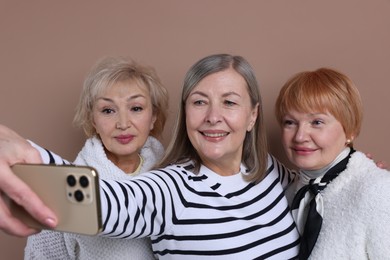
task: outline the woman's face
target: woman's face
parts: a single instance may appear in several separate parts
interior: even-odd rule
[[[330,164],[341,152],[346,146],[347,138],[342,125],[334,116],[328,113],[305,113],[292,110],[284,116],[282,127],[282,140],[285,151],[290,161],[302,170],[318,170]]]
[[[146,87],[141,87],[134,81],[125,81],[115,83],[100,95],[95,102],[92,114],[94,127],[99,135],[106,150],[107,157],[114,162],[121,159],[128,159],[137,157],[140,150],[146,141],[152,128],[156,118],[153,114],[151,98],[149,92]]]
[[[244,139],[247,131],[250,131],[253,127],[257,117],[257,106],[253,109],[247,89],[247,84],[242,76],[232,69],[223,71],[212,74],[202,79],[189,95],[185,103],[186,123],[187,131],[190,141],[199,155],[204,165],[221,175],[229,175],[237,173],[242,159],[242,152]]]

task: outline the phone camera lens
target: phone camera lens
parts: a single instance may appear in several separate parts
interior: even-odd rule
[[[72,175],[70,175],[67,177],[67,181],[68,185],[72,187],[75,186],[76,182],[76,178]]]
[[[84,188],[88,187],[89,183],[89,181],[87,177],[85,176],[81,176],[79,180],[81,186]]]
[[[75,197],[76,201],[80,202],[83,201],[84,197],[84,195],[80,190],[76,190],[74,194],[74,199]]]

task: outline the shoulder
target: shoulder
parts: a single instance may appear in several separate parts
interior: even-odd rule
[[[360,199],[357,203],[356,206],[361,209],[359,218],[366,222],[367,242],[367,253],[374,259],[381,259],[388,256],[390,252],[390,194],[389,190],[390,186],[390,171],[377,167],[374,161],[368,158],[362,152],[356,152],[352,156],[347,169],[351,174],[356,173],[354,181],[358,185],[354,187],[359,193],[358,195]]]
[[[141,150],[141,154],[142,156],[147,157],[152,155],[160,159],[164,153],[164,147],[161,142],[157,139],[151,136],[149,136],[146,141]]]
[[[164,148],[161,142],[156,138],[152,136],[148,136],[148,137],[143,147],[146,148],[148,148],[156,150],[162,150],[160,149],[164,150]]]
[[[270,154],[268,154],[267,163],[268,164],[267,167],[268,172],[273,172],[271,171],[278,172],[284,171],[288,170],[281,162],[272,155]]]
[[[362,152],[356,151],[351,157],[346,169],[350,174],[354,174],[358,175],[362,179],[364,179],[370,183],[378,182],[382,181],[386,183],[390,181],[390,173],[388,170],[379,168],[374,161],[370,159]]]
[[[142,172],[147,171],[154,167],[155,164],[163,157],[164,153],[164,148],[160,141],[157,139],[151,136],[150,135],[147,139],[140,152],[140,154],[144,159],[144,164],[141,170]]]
[[[277,174],[279,176],[281,184],[285,188],[289,187],[288,186],[299,178],[299,174],[294,170],[287,167],[272,155],[268,154],[268,158],[267,175]]]
[[[362,200],[366,203],[371,207],[380,207],[384,209],[390,214],[390,194],[389,190],[390,186],[390,171],[377,167],[374,161],[366,157],[366,155],[362,153],[357,151],[352,155],[347,167],[346,171],[347,175],[353,177],[353,181],[350,183],[354,185],[353,189],[359,192],[362,196]]]

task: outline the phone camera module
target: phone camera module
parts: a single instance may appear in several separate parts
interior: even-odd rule
[[[67,182],[69,186],[74,187],[76,184],[76,179],[73,175],[69,175],[67,178]]]
[[[91,178],[87,175],[89,174],[81,173],[76,171],[71,173],[66,176],[66,184],[65,182],[67,195],[68,200],[72,202],[73,203],[85,205],[85,204],[89,204],[93,202],[93,196],[90,195],[93,194],[93,183],[91,183]]]

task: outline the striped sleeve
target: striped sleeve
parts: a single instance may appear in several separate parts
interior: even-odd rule
[[[167,205],[172,200],[170,195],[172,190],[164,183],[164,180],[156,175],[149,174],[147,177],[134,178],[130,181],[115,181],[101,180],[101,197],[103,224],[103,235],[110,237],[125,238],[136,238],[150,236],[157,236],[164,232],[166,225],[165,221],[167,212],[166,209]]]
[[[280,181],[285,191],[289,186],[289,185],[293,183],[298,176],[297,172],[291,169],[289,169],[279,161],[273,156],[269,155],[269,171],[271,168],[271,170],[275,168],[276,170],[279,174]]]
[[[44,164],[50,164],[65,165],[69,165],[72,164],[68,161],[62,158],[58,155],[46,149],[41,147],[35,143],[29,140],[27,140],[34,148],[38,150],[41,156],[42,160]]]

